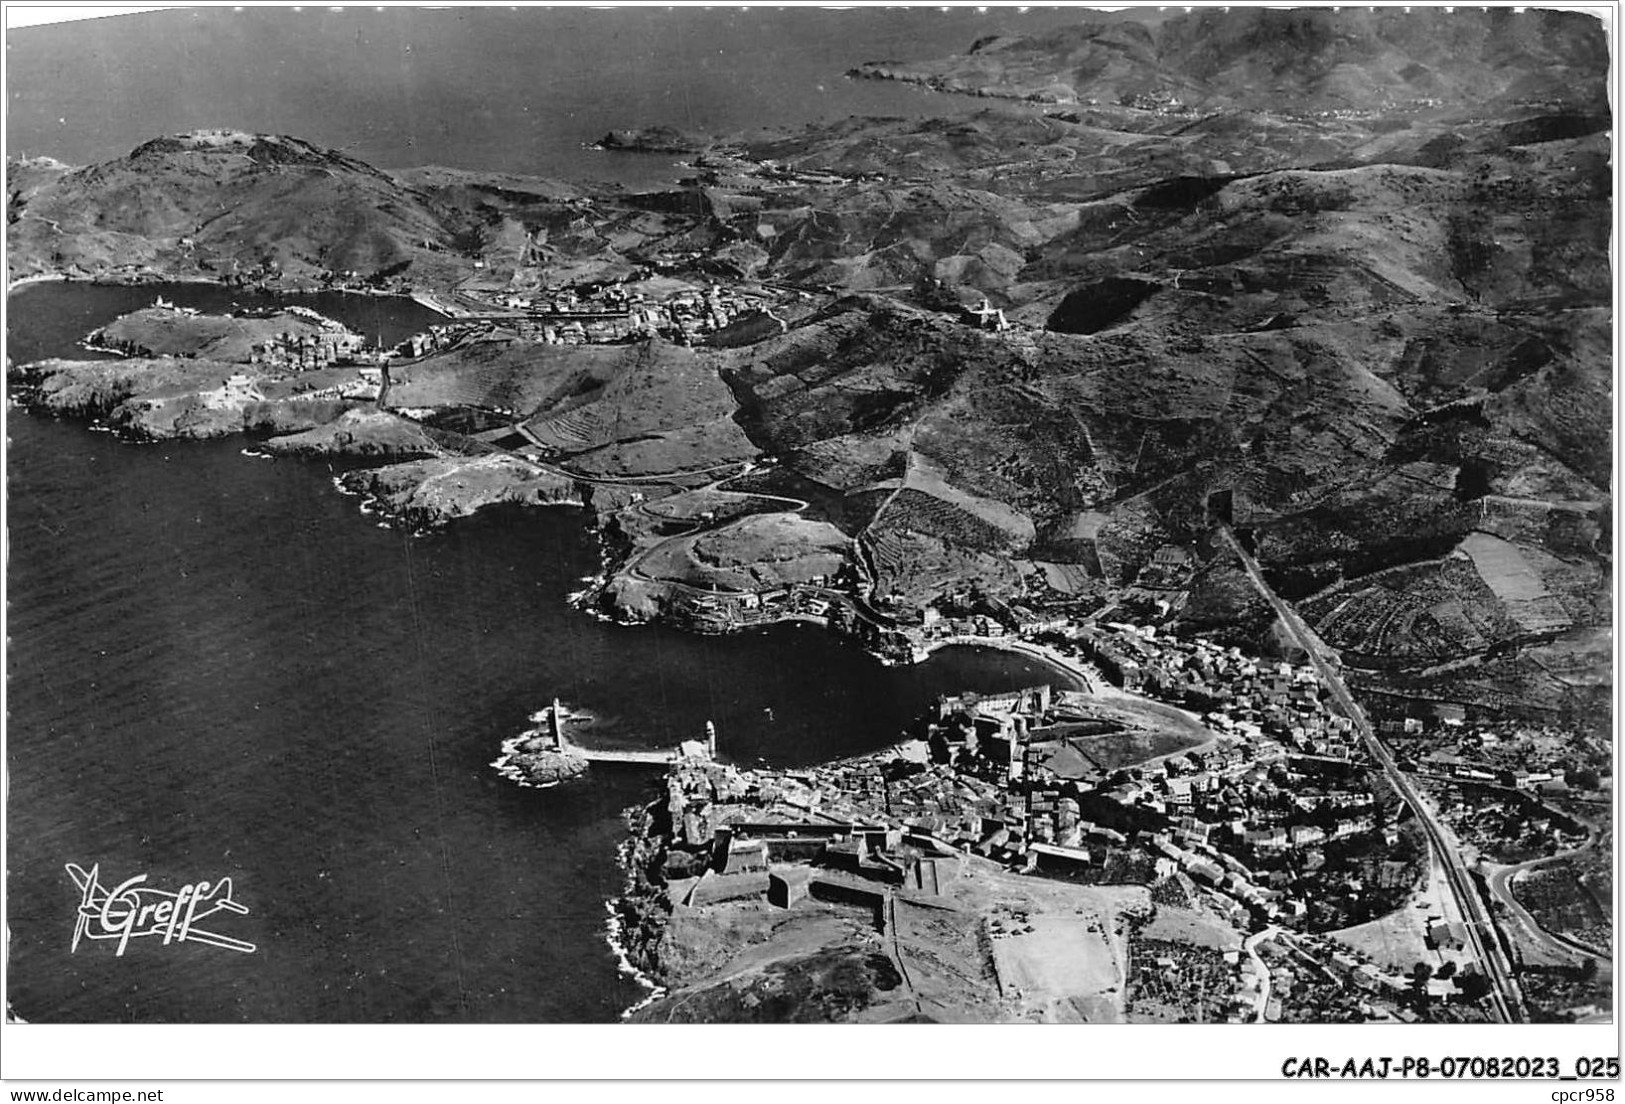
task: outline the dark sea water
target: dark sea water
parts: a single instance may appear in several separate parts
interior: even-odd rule
[[[987,35],[1028,33],[1111,15],[1074,8],[901,9],[859,5],[843,12],[813,8],[390,8],[192,8],[13,30],[8,36],[9,153],[48,154],[77,165],[117,157],[153,136],[214,126],[292,134],[388,168],[433,164],[645,185],[674,177],[670,155],[584,154],[581,148],[610,129],[659,125],[719,135],[863,115],[921,116],[987,109],[993,101],[936,95],[900,83],[847,80],[845,71],[868,60],[919,60],[962,52]]]
[[[643,991],[619,971],[605,940],[605,902],[620,886],[621,810],[652,795],[650,768],[595,768],[586,781],[541,792],[513,787],[488,766],[502,743],[554,697],[598,717],[592,739],[630,746],[668,746],[716,721],[722,754],[742,763],[798,764],[882,747],[939,692],[1014,688],[1054,677],[1017,656],[971,650],[944,652],[922,666],[889,670],[817,629],[787,627],[721,639],[603,623],[568,607],[566,598],[599,563],[581,513],[564,508],[488,513],[416,539],[379,525],[333,488],[326,463],[247,458],[244,440],[146,445],[8,410],[8,853],[11,1010],[29,1021],[363,1021],[588,1022],[612,1020]],[[250,914],[217,919],[218,931],[258,944],[255,954],[137,940],[121,958],[104,942],[69,951],[78,894],[63,865],[100,866],[104,885],[146,872],[160,888],[229,875]],[[10,297],[10,356],[70,355],[83,332],[158,295],[206,307],[250,299],[201,286],[124,289],[42,284]],[[337,296],[303,301],[390,341],[426,320],[409,301]]]

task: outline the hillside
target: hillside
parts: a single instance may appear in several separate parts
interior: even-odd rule
[[[642,276],[780,286],[796,307],[703,348],[658,342],[582,348],[482,339],[414,365],[390,398],[400,408],[497,410],[546,461],[592,487],[586,498],[608,530],[641,549],[676,537],[644,501],[702,487],[767,456],[751,490],[805,504],[809,549],[849,542],[875,592],[903,615],[971,596],[1182,613],[1189,624],[1259,635],[1269,620],[1210,544],[1215,522],[1229,520],[1369,688],[1493,703],[1484,669],[1560,669],[1520,701],[1532,709],[1594,711],[1595,633],[1607,626],[1611,515],[1611,155],[1606,42],[1595,18],[1562,12],[1240,9],[1080,24],[1036,37],[984,40],[938,62],[865,65],[860,76],[912,81],[957,94],[938,119],[855,118],[709,143],[680,187],[640,195],[433,167],[389,175],[295,139],[216,133],[157,140],[106,166],[14,170],[9,211],[13,277],[41,271],[322,280],[351,269],[398,287],[483,289],[497,295]],[[1138,586],[1155,551],[1170,543],[1196,551],[1199,567],[1183,591]],[[694,513],[736,525],[742,497],[719,485]],[[963,309],[984,299],[1013,325],[984,329]]]
[[[387,273],[453,248],[453,228],[386,175],[345,155],[292,138],[225,131],[208,131],[151,140],[120,159],[64,173],[26,198],[14,197],[8,213],[11,279],[46,271],[98,274],[189,276],[221,279],[311,281],[329,273],[357,272],[369,276]]]
[[[285,335],[293,339],[326,337],[360,341],[359,337],[332,322],[301,313],[283,311],[261,317],[244,315],[207,315],[155,305],[121,316],[86,338],[89,345],[142,357],[192,357],[227,362],[250,362],[257,347]]]
[[[860,67],[854,75],[922,83],[939,90],[1058,103],[1119,103],[1136,106],[1188,105],[1201,111],[1271,109],[1290,103],[1295,111],[1374,110],[1414,101],[1491,102],[1564,100],[1599,108],[1606,106],[1607,47],[1596,19],[1581,14],[1499,9],[1466,19],[1447,9],[1281,9],[1198,10],[1155,23],[1087,21],[1038,36],[984,38],[961,55],[919,64],[873,62]]]

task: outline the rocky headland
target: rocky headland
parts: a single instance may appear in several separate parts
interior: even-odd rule
[[[666,126],[651,126],[642,128],[613,130],[607,133],[595,143],[596,148],[609,151],[686,154],[700,152],[710,143],[702,137],[685,133],[675,128]]]
[[[270,437],[259,446],[265,452],[278,455],[301,456],[342,456],[395,458],[410,456],[438,456],[443,448],[420,423],[367,406],[349,406],[336,417],[296,433],[288,433]]]
[[[419,360],[389,396],[452,454],[437,420],[479,410],[514,427],[505,450],[576,488],[538,490],[505,461],[467,483],[470,501],[578,497],[606,537],[609,610],[720,630],[757,622],[764,593],[790,588],[773,613],[870,627],[1018,607],[1116,611],[1265,640],[1273,619],[1213,543],[1216,522],[1234,525],[1278,584],[1352,660],[1352,680],[1375,692],[1596,717],[1592,639],[1609,620],[1610,192],[1606,43],[1596,20],[1573,12],[1234,11],[1137,19],[1132,12],[1039,36],[981,41],[950,59],[865,67],[868,75],[923,81],[978,97],[933,119],[853,118],[711,146],[683,185],[638,195],[436,169],[389,174],[293,138],[212,131],[158,139],[102,166],[28,168],[10,199],[10,275],[168,276],[525,297],[550,284],[633,279],[770,284],[796,306],[709,345],[687,336],[552,346],[501,328]],[[299,434],[278,447],[412,453],[420,432],[383,419],[336,423],[351,404],[297,397],[322,377],[274,381],[239,365],[144,360],[116,366],[25,366],[45,409],[103,417],[143,435]],[[792,514],[803,537],[791,554],[746,514]],[[1170,547],[1195,556],[1188,578],[1155,561]],[[1492,692],[1507,666],[1520,672],[1515,696]],[[418,502],[390,482],[379,499]],[[804,557],[820,570],[780,572]]]
[[[524,787],[546,788],[581,777],[589,769],[588,759],[578,752],[557,749],[550,738],[535,729],[503,743],[501,755],[491,765],[504,777]]]
[[[367,496],[381,511],[413,528],[429,528],[493,505],[509,504],[525,506],[580,505],[579,493],[572,479],[507,455],[441,456],[351,472],[340,478],[343,485],[349,491]]]
[[[137,439],[207,438],[243,434],[259,437],[299,433],[334,422],[355,404],[321,394],[320,379],[307,378],[294,385],[251,364],[167,357],[92,361],[49,360],[13,367],[9,378],[20,400],[28,407],[55,415],[100,421],[116,431]]]
[[[298,348],[301,342],[317,342],[359,344],[362,338],[339,325],[304,308],[248,314],[219,315],[179,309],[160,304],[124,315],[89,335],[84,343],[89,347],[139,358],[181,357],[238,363],[253,362],[267,346]]]
[[[914,82],[968,101],[933,118],[851,118],[704,147],[683,184],[640,194],[436,168],[387,173],[292,137],[219,131],[159,138],[100,166],[13,165],[7,275],[389,290],[493,307],[492,322],[421,351],[381,398],[351,398],[355,369],[251,363],[254,340],[222,320],[120,319],[99,336],[135,359],[19,364],[10,376],[29,406],[151,440],[247,434],[269,453],[389,462],[345,473],[340,485],[409,528],[427,529],[491,506],[582,505],[603,539],[604,578],[585,599],[610,616],[722,633],[792,618],[825,624],[885,657],[906,660],[945,640],[1040,639],[1057,624],[1127,621],[1174,640],[1199,631],[1276,660],[1293,645],[1230,549],[1231,533],[1329,646],[1373,719],[1522,717],[1606,741],[1612,712],[1612,182],[1607,40],[1596,18],[1564,11],[1234,10],[1096,20],[1039,37],[986,39],[947,59],[862,66],[858,76]],[[1183,910],[1196,895],[1176,879],[1061,888],[993,862],[999,826],[915,749],[832,766],[852,800],[840,846],[813,847],[832,820],[799,775],[695,760],[673,766],[661,798],[636,814],[617,924],[622,951],[662,992],[633,1017],[645,1021],[1119,1020],[1125,1013],[1131,943],[1154,884]],[[565,314],[632,316],[653,298],[682,299],[707,328],[637,325],[613,340],[560,339]],[[500,769],[532,786],[573,778],[584,764],[530,732],[505,745]],[[604,149],[691,154],[703,142],[654,127],[605,136]],[[895,818],[890,804],[934,783],[955,806]],[[714,285],[750,291],[766,310],[721,319]],[[570,306],[606,287],[623,296],[590,312]],[[939,848],[939,819],[965,838]]]
[[[1389,109],[1417,103],[1433,105],[1492,101],[1515,97],[1531,102],[1578,98],[1602,103],[1600,41],[1587,17],[1544,12],[1529,20],[1496,13],[1463,23],[1450,10],[1317,12],[1261,9],[1193,11],[1176,15],[1090,12],[1078,24],[1032,36],[988,36],[950,57],[917,62],[875,61],[852,69],[849,76],[919,83],[936,91],[1055,104],[1122,105],[1142,110],[1245,111],[1351,112]]]

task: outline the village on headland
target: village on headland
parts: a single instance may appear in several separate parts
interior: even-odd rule
[[[471,475],[472,479],[409,480],[406,467],[348,475],[346,484],[410,525],[432,525],[495,501],[589,501],[619,561],[589,599],[623,620],[661,619],[699,631],[735,631],[788,619],[828,624],[893,662],[917,658],[923,644],[891,630],[907,612],[877,590],[856,543],[810,512],[810,502],[778,492],[774,467],[726,415],[736,400],[711,366],[685,351],[698,344],[721,351],[778,335],[831,302],[829,291],[643,273],[638,281],[552,283],[523,295],[470,281],[449,293],[414,292],[413,297],[447,318],[389,345],[296,303],[239,307],[215,315],[159,298],[87,334],[85,348],[129,359],[127,372],[97,361],[13,366],[25,398],[58,413],[85,413],[137,437],[209,436],[238,431],[265,438],[266,451],[441,458],[427,475]],[[1020,340],[986,296],[951,313],[958,325]],[[596,359],[537,361],[534,356],[565,357],[573,345]],[[629,364],[628,383],[647,393],[604,383]],[[607,409],[601,415],[561,389],[571,388]],[[534,411],[541,397],[558,403],[558,411]],[[454,489],[467,482],[474,498],[464,503]],[[432,485],[440,501],[416,493]]]
[[[1420,512],[1470,512],[1477,527],[1403,592],[1334,543],[1265,555],[1273,570],[1329,571],[1310,620],[1341,649],[1370,721],[1304,634],[1239,629],[1241,602],[1207,618],[1233,630],[1212,640],[1182,613],[1215,597],[1214,565],[1240,580],[1217,532],[1272,524],[1276,541],[1313,529],[1296,502],[1258,488],[1331,483],[1337,448],[1278,449],[1287,480],[1212,475],[1185,453],[1186,388],[1230,342],[1311,333],[1268,286],[1205,341],[1131,344],[1107,364],[1081,343],[1156,284],[1107,280],[1022,309],[999,270],[1024,258],[1001,244],[923,264],[908,245],[849,252],[797,221],[837,191],[899,219],[889,174],[852,161],[828,172],[712,148],[696,158],[684,191],[583,197],[536,181],[480,183],[450,169],[414,171],[470,216],[455,235],[419,241],[368,273],[293,245],[227,257],[188,225],[168,260],[66,270],[121,282],[202,275],[243,290],[408,294],[444,319],[391,347],[297,306],[206,315],[163,301],[102,328],[87,343],[135,360],[24,365],[13,372],[47,411],[92,416],[139,437],[252,434],[269,453],[389,456],[388,466],[349,471],[337,481],[404,526],[430,526],[496,503],[583,505],[603,540],[603,572],[578,602],[604,616],[727,633],[793,621],[828,627],[887,663],[912,663],[956,644],[1012,649],[1053,662],[1084,688],[946,698],[900,749],[801,772],[727,766],[727,735],[686,748],[637,838],[620,934],[632,960],[681,1000],[650,1003],[647,1017],[787,1018],[797,1016],[1275,1021],[1593,1019],[1612,1002],[1611,746],[1569,706],[1497,713],[1513,687],[1477,688],[1506,656],[1538,651],[1595,586],[1567,560],[1522,558],[1502,547],[1526,530],[1594,554],[1606,501],[1552,490],[1557,502],[1476,491],[1440,463]],[[550,784],[581,774],[595,755],[543,727],[505,745],[500,771],[546,761]],[[238,144],[277,165],[299,156],[331,176],[338,161],[284,140],[198,135],[145,146],[134,160]],[[1286,429],[1325,413],[1281,393],[1268,403]],[[1415,660],[1415,678],[1385,688],[1369,657]],[[1401,499],[1354,516],[1393,528]],[[1169,200],[1159,184],[1134,204],[1144,214]],[[782,264],[785,244],[805,238],[806,263]],[[1125,107],[1171,117],[1184,109],[1173,101]],[[1173,294],[1208,295],[1181,270]]]
[[[490,318],[452,322],[387,349],[299,305],[206,315],[162,300],[100,329],[87,343],[139,359],[161,384],[124,402],[131,425],[153,431],[240,432],[279,410],[337,405],[265,447],[386,451],[420,458],[342,477],[400,519],[436,521],[496,502],[592,502],[605,542],[605,578],[580,598],[622,620],[661,620],[700,632],[741,632],[788,620],[826,626],[888,663],[920,662],[941,646],[1010,648],[1058,666],[1079,689],[946,698],[900,749],[801,772],[727,766],[712,736],[670,767],[668,799],[639,826],[618,930],[624,953],[664,989],[709,995],[682,1006],[723,1019],[763,1017],[762,1007],[807,1017],[1295,1022],[1493,1019],[1492,1000],[1515,1002],[1521,1019],[1591,1019],[1605,1006],[1611,938],[1611,749],[1602,738],[1440,703],[1371,698],[1376,730],[1396,761],[1383,764],[1318,667],[1288,648],[1268,660],[1179,626],[1193,574],[1224,551],[1172,543],[1150,549],[1130,585],[1107,595],[1048,564],[1023,564],[999,587],[961,580],[925,597],[888,590],[889,535],[858,542],[817,514],[809,488],[776,482],[772,459],[749,451],[684,457],[676,431],[670,453],[604,463],[595,420],[579,407],[528,418],[489,401],[512,386],[506,358],[547,348],[547,334]],[[597,752],[569,743],[558,706],[507,745],[496,768],[514,780],[551,786],[581,775],[592,761],[665,764],[665,752]],[[660,400],[722,385],[692,373],[672,342],[635,339],[601,355],[632,355]],[[1493,924],[1467,913],[1430,832],[1464,857]],[[783,982],[828,988],[836,977],[851,983],[840,1007],[767,991]],[[962,324],[1020,340],[973,308]],[[1517,985],[1485,969],[1486,940]],[[716,982],[742,945],[751,968]],[[638,1015],[677,1014],[659,998]],[[1420,796],[1398,793],[1396,770]]]

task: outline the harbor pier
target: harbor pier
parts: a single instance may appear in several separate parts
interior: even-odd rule
[[[599,749],[584,747],[570,740],[564,721],[564,714],[560,704],[556,698],[548,710],[547,728],[554,750],[562,754],[579,757],[590,763],[624,763],[665,765],[684,757],[694,757],[697,751],[714,760],[716,753],[716,737],[714,723],[707,721],[704,745],[696,741],[687,741],[678,748],[625,750],[619,749]]]

